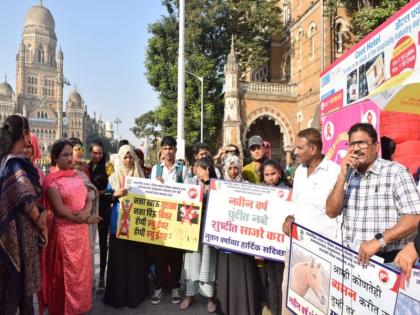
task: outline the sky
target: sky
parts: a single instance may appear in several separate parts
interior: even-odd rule
[[[118,117],[122,122],[119,126],[119,134],[136,146],[139,142],[129,130],[135,124],[133,119],[159,105],[158,95],[148,83],[145,74],[144,62],[148,39],[150,35],[147,30],[148,24],[153,23],[166,13],[160,0],[48,0],[44,0],[42,4],[51,11],[55,21],[55,31],[57,38],[57,49],[61,46],[64,56],[64,75],[72,85],[64,87],[64,105],[68,95],[75,86],[83,98],[91,116],[96,112],[97,118],[101,115],[104,121],[113,121]],[[15,91],[16,71],[16,56],[23,31],[25,16],[30,7],[41,2],[38,0],[0,0],[0,79],[2,83],[6,73],[7,79]],[[117,128],[114,123],[114,135]]]

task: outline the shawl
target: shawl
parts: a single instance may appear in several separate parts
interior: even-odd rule
[[[21,243],[20,239],[22,236],[18,235],[18,223],[16,220],[18,215],[26,213],[34,207],[40,195],[39,175],[30,161],[23,156],[11,154],[3,158],[0,164],[0,262],[11,272],[21,272]]]
[[[241,163],[239,157],[238,157],[234,155],[230,155],[224,160],[223,171],[224,179],[227,180],[242,181],[242,168]],[[233,179],[229,176],[229,168],[231,165],[232,164],[233,164],[238,167],[239,171],[239,173],[237,177]]]
[[[30,139],[33,150],[32,162],[34,162],[40,159],[41,159],[41,152],[38,139],[34,133],[30,133]]]
[[[115,167],[114,173],[109,177],[109,181],[114,191],[124,186],[125,177],[129,176],[143,178],[145,177],[141,168],[137,157],[132,146],[130,145],[124,145],[119,149],[118,156],[118,163],[115,163],[114,167]],[[127,153],[130,153],[134,160],[134,167],[124,167],[123,160]]]

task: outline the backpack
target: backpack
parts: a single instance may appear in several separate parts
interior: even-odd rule
[[[185,166],[181,163],[176,162],[175,167],[176,165],[176,182],[179,183],[183,183],[183,166]],[[163,163],[159,163],[158,165],[157,163],[156,173],[156,177],[162,177],[163,173],[163,167],[164,167]]]

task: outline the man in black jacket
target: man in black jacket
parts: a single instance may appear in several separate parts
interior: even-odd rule
[[[91,159],[88,165],[90,176],[92,182],[98,190],[99,194],[99,215],[102,219],[98,224],[99,243],[100,251],[100,274],[97,292],[98,294],[103,292],[105,287],[105,272],[107,260],[109,227],[110,219],[110,205],[112,198],[112,193],[107,195],[108,177],[106,171],[106,155],[103,144],[100,140],[93,140],[90,145],[90,151]]]

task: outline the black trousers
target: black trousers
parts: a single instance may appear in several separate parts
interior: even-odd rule
[[[168,288],[170,289],[179,288],[180,284],[181,271],[184,251],[179,249],[172,248],[161,246],[151,246],[152,259],[155,265],[155,276],[154,283],[155,289],[161,289]],[[168,273],[168,266],[170,270],[170,277],[168,284],[165,277]]]
[[[33,296],[23,296],[23,285],[22,280],[19,274],[14,275],[14,276],[8,273],[0,266],[0,315],[5,315],[16,314],[19,308],[19,314],[26,315],[34,315]]]
[[[281,315],[282,295],[282,290],[283,272],[285,266],[283,262],[277,262],[265,260],[265,269],[267,273],[269,294],[268,295],[268,305],[270,309],[272,315]]]
[[[110,222],[111,208],[104,206],[100,205],[99,211],[99,215],[102,219],[98,224],[99,243],[100,255],[100,280],[104,280],[105,273],[107,262],[108,249],[109,227]]]

